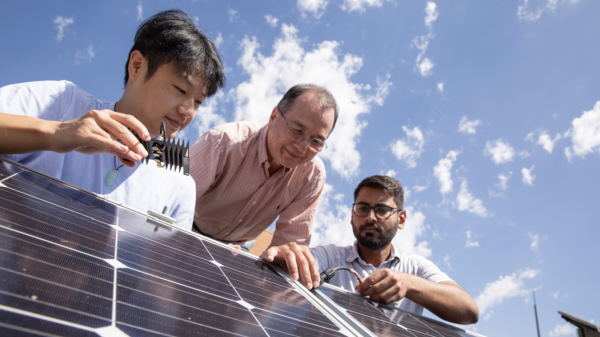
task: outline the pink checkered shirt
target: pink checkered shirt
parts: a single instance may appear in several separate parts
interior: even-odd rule
[[[272,223],[279,216],[272,241],[272,245],[280,245],[291,242],[308,245],[311,237],[313,224],[326,177],[325,169],[322,161],[317,157],[306,163],[293,168],[282,168],[270,176],[266,144],[268,129],[265,125],[247,122],[236,122],[218,126],[205,133],[190,148],[190,174],[196,182],[197,199],[194,220],[201,232],[216,239],[228,241],[245,241],[254,239]]]

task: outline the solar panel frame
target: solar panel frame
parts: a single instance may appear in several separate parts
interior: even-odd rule
[[[44,306],[51,296],[43,293],[12,299],[26,304],[20,308],[9,305],[7,292],[0,288],[0,332],[18,331],[24,335],[91,335],[109,336],[129,333],[133,335],[178,335],[204,328],[207,334],[240,335],[229,326],[230,321],[219,321],[220,317],[237,320],[248,334],[285,335],[293,334],[313,337],[321,335],[376,336],[372,332],[319,290],[308,290],[299,282],[293,280],[278,266],[200,234],[186,231],[170,223],[59,180],[0,156],[0,215],[8,214],[6,204],[11,203],[13,216],[19,217],[16,225],[25,221],[33,223],[17,228],[0,216],[0,277],[13,260],[19,260],[19,267],[27,266],[35,270],[29,272],[12,270],[20,279],[15,282],[22,287],[21,278],[28,280],[25,285],[37,282],[51,282],[61,289],[53,294],[55,306],[64,302],[79,308],[82,304],[72,303],[78,296],[97,296],[107,299],[110,291],[110,310],[106,311],[106,304],[98,308],[87,319],[80,319],[80,324],[69,319],[84,313],[65,307],[68,313],[56,317],[48,316],[45,310],[33,307]],[[37,196],[27,199],[45,219],[56,219],[43,225],[24,219],[26,210],[18,204],[19,192]],[[5,249],[6,240],[17,240],[21,246],[39,250],[33,255],[15,257],[15,252]],[[86,293],[73,292],[73,284],[84,275],[92,288]],[[210,273],[222,281],[199,283],[193,276]],[[208,305],[212,303],[212,311],[193,306],[191,297]],[[214,317],[210,326],[197,323],[196,318],[204,320]],[[72,237],[66,236],[65,226],[75,226]],[[162,303],[164,310],[150,311],[157,302]],[[96,210],[90,214],[76,212],[86,207]],[[51,186],[41,192],[36,190],[36,184]],[[79,221],[94,224],[94,228],[81,227]],[[267,297],[278,289],[282,297]],[[234,316],[219,314],[219,310],[234,312]],[[48,273],[42,272],[47,264],[53,269]],[[127,319],[124,315],[138,319],[137,323]],[[98,319],[111,324],[101,326]],[[171,297],[157,295],[159,290]],[[175,293],[179,297],[175,302],[171,301]],[[259,268],[249,269],[251,262]],[[24,185],[24,191],[13,192]],[[31,289],[42,289],[39,283]],[[299,310],[293,307],[303,302]],[[442,322],[429,320],[438,326]],[[33,311],[21,310],[29,306]],[[82,231],[89,234],[77,236]],[[94,270],[92,275],[84,270]],[[53,195],[53,200],[44,199]],[[238,271],[245,268],[246,274]],[[391,307],[385,310],[399,310]]]

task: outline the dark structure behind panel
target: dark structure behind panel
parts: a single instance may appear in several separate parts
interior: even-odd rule
[[[568,322],[574,325],[578,328],[578,335],[581,337],[600,337],[600,326],[596,325],[573,316],[560,311],[557,312]]]

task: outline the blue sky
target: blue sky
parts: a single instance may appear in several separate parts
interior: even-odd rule
[[[588,321],[600,322],[598,219],[600,148],[600,36],[600,2],[591,0],[423,1],[391,0],[183,1],[4,1],[0,13],[0,36],[4,46],[0,58],[0,85],[37,80],[70,80],[100,99],[114,101],[122,96],[125,61],[138,23],[160,10],[174,8],[185,10],[217,44],[227,69],[227,88],[205,102],[191,126],[183,132],[190,141],[214,125],[235,120],[266,121],[271,110],[286,89],[296,83],[309,82],[325,85],[335,94],[341,109],[339,122],[328,143],[330,148],[321,154],[327,169],[327,184],[315,228],[312,244],[350,244],[353,240],[349,223],[353,188],[365,176],[382,173],[394,175],[405,187],[409,224],[394,240],[402,250],[427,256],[475,297],[480,307],[480,323],[467,328],[489,336],[531,336],[536,334],[531,289],[536,291],[542,336],[577,336],[573,329],[556,313],[559,309]]]

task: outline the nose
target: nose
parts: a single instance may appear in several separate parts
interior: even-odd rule
[[[195,103],[193,99],[189,99],[191,100],[187,100],[181,104],[178,108],[178,113],[182,114],[183,115],[187,118],[193,119],[196,112],[195,105]]]
[[[375,210],[372,208],[371,208],[366,216],[366,219],[375,222],[377,222],[378,218],[376,217]]]
[[[296,141],[295,143],[295,147],[302,153],[304,153],[308,151],[310,139],[307,137],[301,141]]]

